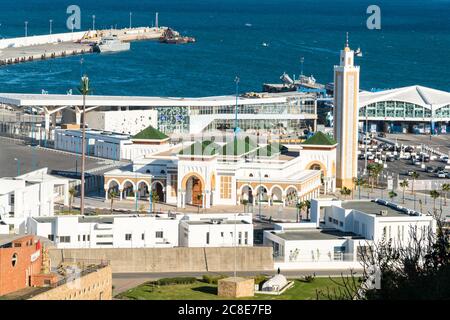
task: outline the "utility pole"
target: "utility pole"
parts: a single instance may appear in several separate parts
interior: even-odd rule
[[[234,132],[234,136],[235,140],[238,132],[239,132],[238,123],[238,107],[239,89],[239,84],[240,80],[238,76],[237,75],[235,79],[236,89],[236,98],[235,115]]]
[[[159,14],[160,13],[156,12],[155,17],[155,27],[158,28],[159,28],[158,22],[159,24],[158,17],[159,19]]]
[[[129,15],[129,29],[133,28],[132,27],[132,12],[130,12]]]
[[[81,170],[81,185],[80,208],[80,214],[84,216],[85,184],[85,149],[86,141],[85,143],[86,133],[85,129],[86,111],[86,95],[88,95],[90,91],[89,82],[89,78],[85,74],[81,79],[81,83],[80,92],[83,96],[82,120],[82,148],[81,153],[82,151]]]
[[[28,21],[25,21],[25,37],[29,36],[28,35]]]
[[[52,34],[52,24],[53,20],[51,18],[49,21],[50,25],[49,34]]]
[[[92,15],[92,29],[94,32],[95,28],[95,20],[96,16],[94,15]]]

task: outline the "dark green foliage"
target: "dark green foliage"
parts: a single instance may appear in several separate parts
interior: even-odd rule
[[[161,286],[177,284],[192,284],[196,282],[196,278],[194,277],[176,277],[172,278],[163,278],[156,281],[146,283],[149,285],[157,285]]]
[[[209,284],[218,284],[218,281],[227,277],[226,275],[203,275],[202,280],[203,278],[203,281]]]

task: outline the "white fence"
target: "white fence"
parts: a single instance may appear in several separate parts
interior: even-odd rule
[[[38,45],[46,44],[51,43],[65,42],[76,41],[80,40],[86,33],[88,31],[82,31],[78,32],[70,32],[66,33],[42,35],[23,37],[14,38],[6,39],[0,39],[0,49],[4,49],[10,47],[20,47]]]

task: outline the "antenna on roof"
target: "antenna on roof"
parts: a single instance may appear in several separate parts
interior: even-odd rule
[[[349,47],[349,32],[346,32],[346,47]]]

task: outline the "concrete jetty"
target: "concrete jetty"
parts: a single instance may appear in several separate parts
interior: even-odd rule
[[[143,40],[155,40],[162,36],[167,27],[152,28],[148,27],[140,27],[136,28],[99,30],[71,33],[45,35],[7,39],[0,40],[0,66],[55,58],[82,54],[93,53],[92,45],[100,41],[102,37],[106,36],[115,35],[120,40],[129,42]]]

